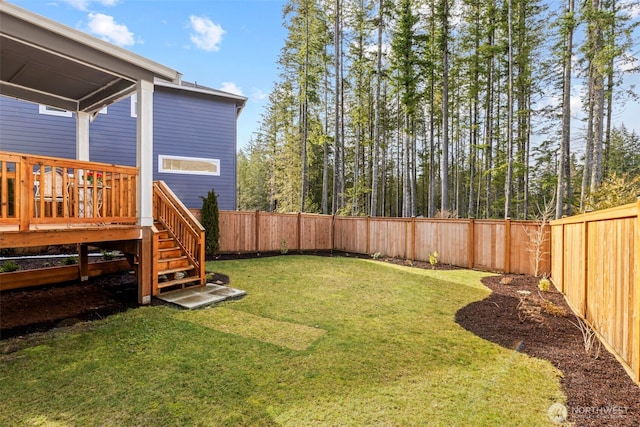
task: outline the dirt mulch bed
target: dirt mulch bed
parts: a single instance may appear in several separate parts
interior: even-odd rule
[[[528,355],[548,360],[563,373],[562,386],[568,399],[566,405],[570,420],[577,426],[640,426],[640,387],[634,383],[613,355],[602,347],[597,358],[586,353],[582,333],[574,323],[578,323],[561,294],[552,287],[550,292],[539,292],[537,279],[531,276],[517,275],[505,275],[484,278],[482,283],[492,290],[492,294],[484,300],[470,304],[457,312],[456,321],[466,329],[485,339],[511,349],[516,349]],[[564,311],[566,315],[558,315],[557,311]]]
[[[483,283],[493,291],[486,299],[468,305],[457,312],[456,321],[466,329],[481,337],[510,349],[516,349],[528,355],[548,360],[563,373],[562,386],[568,398],[567,405],[569,419],[577,426],[640,426],[640,387],[633,382],[612,354],[602,347],[597,359],[585,353],[581,331],[570,322],[576,322],[562,295],[553,289],[549,292],[538,292],[538,279],[522,275],[503,275],[484,278]],[[23,336],[26,341],[28,334],[87,320],[99,319],[114,313],[137,307],[137,288],[133,276],[128,273],[101,276],[85,282],[4,292],[0,294],[0,339]],[[400,259],[386,258],[381,261],[421,268],[432,268],[428,262],[410,262]],[[35,268],[44,263],[54,265],[63,262],[59,259],[43,259],[36,261],[21,261],[22,268]],[[565,311],[567,316],[555,316],[541,309],[543,304],[548,311]],[[316,255],[366,257],[362,255],[338,253],[331,254],[320,253]],[[218,273],[213,279],[229,284],[229,277]],[[439,263],[435,268],[444,270],[458,268]],[[526,297],[517,291],[529,291]]]

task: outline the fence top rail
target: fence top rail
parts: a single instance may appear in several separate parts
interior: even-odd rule
[[[638,216],[638,204],[636,203],[629,204],[607,209],[580,214],[562,219],[554,220],[550,222],[551,226],[558,226],[568,224],[573,224],[587,222],[592,222],[604,220],[608,220],[626,218]]]
[[[474,223],[479,224],[505,224],[505,219],[486,219],[463,218],[438,218],[416,217],[384,217],[378,216],[374,217],[370,216],[348,216],[324,214],[312,213],[290,213],[259,211],[242,211],[222,210],[219,212],[233,215],[246,216],[253,216],[257,213],[269,216],[294,217],[299,216],[306,218],[333,219],[343,221],[366,221],[367,219],[371,221],[381,221],[410,222],[414,220],[417,222],[428,222],[441,223],[446,222],[463,224],[467,224],[473,219]],[[523,224],[524,225],[534,225],[536,226],[540,224],[540,220],[510,220],[513,225]]]

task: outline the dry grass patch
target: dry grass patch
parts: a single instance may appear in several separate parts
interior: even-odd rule
[[[307,349],[327,331],[316,327],[311,327],[294,323],[281,321],[223,307],[218,307],[192,312],[182,312],[176,316],[181,319],[214,329],[222,332],[236,335],[246,338],[254,339],[286,348],[299,351]]]

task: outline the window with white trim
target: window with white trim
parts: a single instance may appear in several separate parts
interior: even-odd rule
[[[220,160],[218,159],[187,157],[163,155],[158,155],[158,173],[165,173],[189,174],[200,175],[220,176]]]
[[[131,117],[137,117],[137,94],[133,94],[130,98],[130,113]]]
[[[67,110],[57,108],[46,105],[39,104],[39,112],[40,114],[57,116],[64,117],[72,117],[72,112]]]

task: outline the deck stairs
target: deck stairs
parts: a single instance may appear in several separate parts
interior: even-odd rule
[[[202,281],[197,268],[189,259],[186,253],[180,246],[176,238],[172,236],[161,222],[157,221],[154,224],[158,232],[158,257],[157,262],[158,288],[161,293],[197,286],[201,286]]]
[[[153,267],[152,275],[154,296],[166,293],[205,285],[205,253],[204,249],[205,241],[205,232],[203,227],[163,181],[156,181],[154,184],[153,203],[154,208]]]

